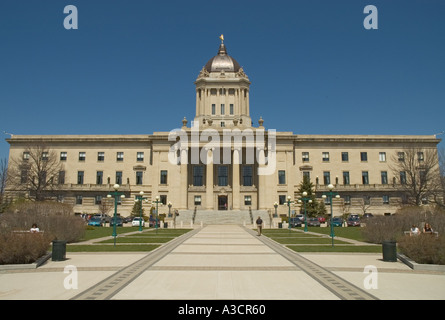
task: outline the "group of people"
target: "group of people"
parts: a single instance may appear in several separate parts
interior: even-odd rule
[[[424,227],[422,231],[422,233],[427,234],[432,234],[433,232],[433,230],[430,224],[429,223],[425,223]],[[412,226],[410,230],[410,235],[417,235],[421,234],[421,233],[419,229],[416,225],[412,225]]]

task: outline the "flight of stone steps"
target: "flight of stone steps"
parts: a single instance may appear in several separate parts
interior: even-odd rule
[[[252,210],[252,217],[248,210],[230,210],[226,211],[212,210],[197,210],[194,218],[194,210],[181,210],[176,218],[176,227],[181,227],[179,226],[190,227],[192,220],[194,226],[217,224],[218,225],[236,225],[253,226],[259,215],[266,225],[266,226],[270,226],[270,220],[268,212],[265,210]]]

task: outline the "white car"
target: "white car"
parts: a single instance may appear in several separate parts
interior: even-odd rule
[[[145,224],[145,220],[144,222],[143,218],[135,217],[132,221],[132,226],[140,226],[140,220],[142,220],[142,225],[144,228]]]

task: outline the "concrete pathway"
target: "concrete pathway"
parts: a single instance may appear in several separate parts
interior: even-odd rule
[[[59,262],[50,261],[35,270],[0,270],[0,299],[88,299],[128,299],[235,300],[297,300],[310,299],[314,300],[361,299],[445,299],[445,273],[414,271],[401,262],[383,262],[380,254],[309,253],[299,254],[263,236],[257,236],[255,232],[241,226],[213,225],[191,231],[148,253],[67,253],[67,260]]]

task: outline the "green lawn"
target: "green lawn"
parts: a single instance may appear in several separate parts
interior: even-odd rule
[[[139,232],[139,227],[117,227],[116,230],[117,234],[116,241],[116,246],[113,245],[115,240],[114,238],[98,241],[93,244],[79,244],[84,241],[97,239],[105,237],[111,237],[113,232],[113,227],[94,227],[96,228],[86,230],[84,237],[78,244],[70,244],[66,247],[68,252],[133,252],[138,251],[147,252],[155,249],[162,244],[172,240],[177,237],[192,230],[190,229],[163,229],[143,228],[143,232]],[[128,233],[137,232],[133,234]]]
[[[298,232],[303,230],[303,228],[295,228],[290,231],[287,229],[263,229],[263,235],[267,236],[281,244],[282,244],[295,251],[302,252],[364,252],[381,253],[381,246],[375,245],[357,245],[347,241],[340,240],[335,237],[340,237],[353,240],[364,241],[361,232],[360,228],[352,228],[338,227],[334,228],[334,246],[332,246],[332,239],[330,236],[330,228],[322,227],[308,227],[308,233]]]

